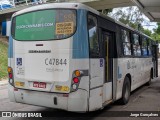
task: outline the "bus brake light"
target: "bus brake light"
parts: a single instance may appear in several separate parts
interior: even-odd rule
[[[73,77],[73,82],[76,83],[80,82],[79,81],[79,80],[76,76],[74,79]]]
[[[13,77],[12,73],[9,73],[9,78],[12,79]]]

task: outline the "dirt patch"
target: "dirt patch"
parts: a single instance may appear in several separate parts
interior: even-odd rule
[[[1,79],[0,80],[1,81],[5,81],[9,79],[6,77]]]
[[[0,36],[0,41],[7,45],[8,45],[8,37],[4,37]]]

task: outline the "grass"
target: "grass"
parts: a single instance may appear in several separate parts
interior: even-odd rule
[[[0,41],[0,80],[7,77],[7,73],[8,61],[8,45]]]

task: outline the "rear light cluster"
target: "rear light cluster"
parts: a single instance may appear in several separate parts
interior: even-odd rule
[[[8,71],[9,83],[13,86],[14,86],[13,73],[13,71],[11,67],[8,67]]]
[[[73,75],[72,84],[72,91],[76,91],[77,90],[80,83],[80,80],[83,74],[83,72],[79,70],[75,70],[77,71],[74,71]]]

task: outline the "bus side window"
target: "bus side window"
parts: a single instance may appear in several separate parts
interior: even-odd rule
[[[98,38],[97,25],[97,18],[91,15],[88,15],[88,25],[89,39],[89,43],[90,49],[89,47],[90,51],[89,49],[90,54],[90,58],[99,58],[99,53],[100,55],[99,48]]]
[[[144,56],[148,56],[147,45],[147,39],[144,37],[142,37],[142,55]]]
[[[133,35],[133,52],[134,56],[141,56],[141,49],[140,44],[139,35],[135,34],[131,34]]]
[[[123,51],[124,55],[131,55],[131,45],[130,36],[128,31],[122,29],[121,31],[121,35],[123,44]]]
[[[148,55],[151,56],[152,54],[152,50],[151,41],[152,40],[148,39]]]

